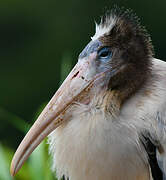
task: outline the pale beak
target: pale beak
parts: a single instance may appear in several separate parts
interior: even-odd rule
[[[96,58],[96,53],[92,53],[86,60],[80,60],[73,69],[61,86],[50,101],[38,118],[25,137],[19,146],[15,154],[11,163],[11,167],[10,172],[13,177],[18,171],[26,160],[36,147],[40,144],[43,139],[59,126],[65,121],[67,120],[70,115],[66,115],[71,107],[75,101],[81,101],[87,98],[87,93],[91,88],[96,80],[101,78],[104,74],[105,73],[101,73],[96,75],[94,71],[89,76],[89,70],[92,68],[94,59]]]

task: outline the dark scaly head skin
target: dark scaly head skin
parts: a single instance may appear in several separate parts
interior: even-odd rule
[[[127,98],[133,94],[142,87],[150,76],[151,72],[151,60],[154,53],[153,48],[150,37],[145,28],[145,27],[141,26],[139,18],[130,10],[126,10],[122,8],[115,7],[112,11],[108,12],[102,17],[101,22],[98,26],[102,28],[107,27],[114,21],[113,25],[109,31],[105,34],[104,34],[98,39],[101,44],[100,48],[105,47],[109,47],[113,55],[111,59],[106,66],[111,66],[113,70],[114,68],[118,69],[116,74],[110,78],[109,85],[109,89],[112,94],[111,98],[115,99],[115,105],[119,104],[119,108],[124,102]],[[110,100],[106,100],[108,101],[114,103]]]

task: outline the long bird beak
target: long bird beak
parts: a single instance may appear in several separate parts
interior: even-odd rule
[[[50,101],[38,118],[24,138],[17,150],[15,154],[11,163],[11,167],[10,172],[13,177],[18,171],[26,160],[36,147],[40,144],[43,139],[59,126],[65,121],[69,119],[69,114],[68,112],[73,103],[77,100],[81,101],[81,98],[84,102],[84,98],[86,93],[94,85],[95,81],[104,75],[103,73],[97,74],[97,76],[95,72],[89,72],[90,69],[92,69],[94,59],[96,58],[96,53],[92,53],[88,58],[79,60],[78,62],[61,86]]]

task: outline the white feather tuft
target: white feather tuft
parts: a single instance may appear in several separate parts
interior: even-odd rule
[[[93,40],[93,41],[103,36],[104,35],[105,35],[110,32],[110,31],[114,26],[116,23],[117,19],[114,15],[114,18],[112,15],[108,16],[107,16],[104,23],[102,22],[102,18],[100,24],[97,24],[95,21],[96,28],[96,32],[94,36],[90,38]]]

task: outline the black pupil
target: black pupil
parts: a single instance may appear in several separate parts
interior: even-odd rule
[[[107,57],[109,55],[109,51],[107,50],[105,51],[104,51],[99,55],[102,57]]]

